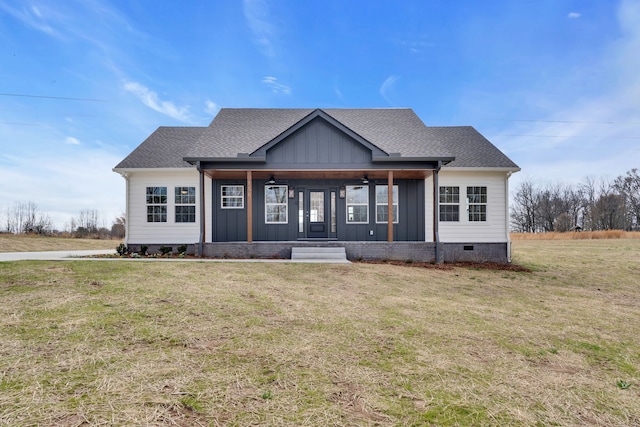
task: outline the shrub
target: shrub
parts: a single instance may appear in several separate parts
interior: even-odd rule
[[[159,252],[163,255],[167,255],[173,251],[173,248],[171,247],[166,246],[162,246],[159,248]]]
[[[144,256],[145,255],[147,255],[148,247],[147,245],[141,245],[140,248],[140,254]]]
[[[187,245],[180,245],[178,248],[178,253],[181,254],[185,254],[187,250]]]
[[[128,253],[128,249],[126,245],[123,244],[125,243],[120,243],[116,248],[116,253],[117,251],[118,255],[123,256],[127,254]]]

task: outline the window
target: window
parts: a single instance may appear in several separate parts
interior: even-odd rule
[[[346,199],[347,219],[347,223],[368,223],[368,217],[369,197],[368,186],[346,186]]]
[[[439,220],[445,222],[459,222],[459,187],[455,186],[441,186],[439,189]]]
[[[388,185],[376,185],[376,223],[388,223]],[[394,185],[392,190],[393,192],[393,208],[392,206],[393,214],[393,223],[398,223],[398,186]]]
[[[487,208],[487,187],[483,186],[471,186],[467,188],[468,215],[468,219],[470,222],[487,221],[486,206]]]
[[[221,185],[221,205],[222,209],[244,209],[244,185]]]
[[[191,223],[195,222],[195,214],[196,192],[195,187],[175,187],[175,223]]]
[[[267,185],[265,188],[265,223],[270,224],[287,223],[288,199],[287,195],[288,193],[286,185]]]
[[[167,222],[167,187],[146,187],[147,220],[147,222]]]

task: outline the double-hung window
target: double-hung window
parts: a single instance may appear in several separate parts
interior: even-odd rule
[[[175,187],[175,223],[191,223],[195,222],[195,212],[196,194],[195,187]]]
[[[221,205],[222,209],[244,209],[244,185],[221,185]]]
[[[468,220],[471,222],[487,222],[487,186],[469,186],[467,189],[468,215]]]
[[[347,217],[346,219],[347,223],[368,223],[369,197],[369,190],[368,186],[361,186],[346,186],[346,201]]]
[[[147,222],[167,222],[167,187],[146,187]]]
[[[459,222],[459,187],[455,186],[441,186],[439,189],[439,220],[443,222]]]
[[[288,200],[288,190],[286,185],[265,185],[265,222],[268,224],[287,224]]]
[[[388,185],[376,185],[376,223],[388,223]],[[393,223],[398,223],[398,186],[394,185],[392,190],[393,192],[392,208],[393,214]]]

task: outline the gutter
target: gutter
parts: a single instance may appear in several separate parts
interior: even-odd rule
[[[507,247],[507,262],[510,263],[512,262],[511,253],[511,244],[509,228],[510,221],[509,196],[509,179],[513,172],[509,171],[506,175],[505,182],[505,227]]]
[[[129,202],[130,198],[129,191],[129,172],[123,171],[118,171],[114,170],[118,173],[125,179],[125,193],[126,197],[125,204],[125,232],[124,243],[126,247],[128,245],[129,229],[130,225],[129,216]]]
[[[438,174],[442,166],[442,162],[438,160],[438,165],[434,172],[434,177],[433,182],[434,188],[433,192],[434,204],[434,229],[435,251],[436,264],[440,264],[439,251],[440,242],[439,235],[439,196],[438,198],[439,189]]]

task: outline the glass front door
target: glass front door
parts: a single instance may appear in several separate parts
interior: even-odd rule
[[[306,208],[307,232],[307,238],[325,238],[329,237],[328,211],[327,207],[328,201],[327,194],[327,190],[308,190],[307,204]]]

